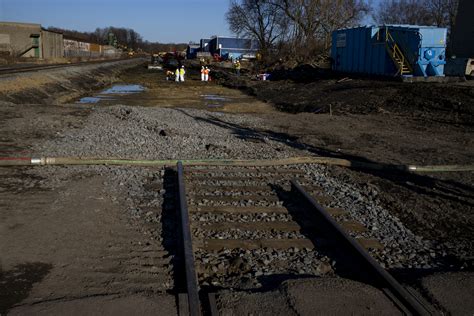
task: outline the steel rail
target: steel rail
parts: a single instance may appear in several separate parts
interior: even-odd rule
[[[61,68],[66,67],[70,67],[86,65],[91,64],[98,64],[103,63],[120,61],[127,60],[131,60],[131,58],[118,58],[120,59],[100,60],[86,61],[74,63],[64,63],[45,65],[35,65],[20,67],[16,67],[0,68],[0,75],[7,74],[11,74],[27,72],[31,72],[45,70]]]
[[[186,197],[186,195],[183,163],[179,161],[177,164],[179,193],[179,202],[181,226],[183,248],[184,254],[186,283],[189,311],[189,315],[193,316],[197,316],[201,315],[201,311],[199,299],[199,291],[196,273],[194,256],[192,242],[192,237],[190,227],[189,215]]]
[[[315,199],[305,191],[303,187],[295,180],[291,180],[292,187],[295,188],[298,193],[302,195],[307,202],[324,218],[334,231],[336,231],[339,238],[344,241],[366,266],[373,275],[377,276],[382,285],[383,288],[387,288],[402,305],[411,313],[415,315],[431,315],[431,312],[424,306],[410,293],[389,273],[385,269],[381,267],[379,263],[373,259],[370,255],[362,246],[358,244],[356,240],[349,235]],[[404,312],[402,308],[398,307]]]

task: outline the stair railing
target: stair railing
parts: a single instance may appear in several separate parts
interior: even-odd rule
[[[396,75],[400,74],[402,75],[406,73],[412,73],[412,68],[410,64],[407,60],[404,54],[397,43],[392,36],[386,26],[386,32],[385,36],[386,46],[390,56],[396,65],[397,65],[398,71]]]
[[[38,48],[40,44],[32,42],[30,43],[28,43],[21,48],[16,51],[16,57],[20,57],[29,51],[33,48]]]

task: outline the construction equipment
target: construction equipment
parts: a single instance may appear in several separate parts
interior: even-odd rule
[[[147,68],[150,70],[161,70],[164,68],[162,67],[163,59],[158,55],[160,54],[152,54],[151,59],[151,61]]]
[[[164,67],[171,68],[175,68],[179,66],[180,62],[183,58],[178,52],[167,52],[161,56],[163,60],[163,63]]]

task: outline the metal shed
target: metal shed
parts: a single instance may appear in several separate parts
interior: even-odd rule
[[[243,38],[223,37],[216,37],[211,39],[209,43],[209,50],[212,55],[217,54],[224,58],[229,58],[230,54],[234,58],[246,57],[247,58],[255,58],[257,51],[258,53],[259,46],[257,41],[250,39]]]
[[[333,69],[342,72],[392,76],[444,76],[444,69],[446,54],[446,28],[440,28],[428,26],[402,25],[384,25],[382,26],[366,26],[334,31],[332,35],[332,43],[331,56],[333,60]]]

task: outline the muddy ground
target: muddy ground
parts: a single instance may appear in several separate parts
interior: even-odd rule
[[[277,81],[259,82],[246,75],[239,77],[223,72],[211,73],[217,80],[206,83],[200,82],[197,71],[189,69],[187,81],[181,84],[166,81],[163,72],[147,71],[143,65],[128,69],[115,67],[65,74],[46,73],[17,76],[0,90],[1,103],[0,112],[0,156],[33,156],[46,153],[52,141],[61,141],[69,132],[85,128],[89,117],[99,107],[120,104],[135,106],[196,109],[259,119],[260,125],[215,120],[206,122],[226,130],[239,139],[245,134],[296,153],[335,157],[387,164],[472,164],[474,156],[473,136],[474,88],[473,84],[416,84],[360,79],[338,83],[336,79],[297,75],[302,71],[278,73]],[[138,313],[174,314],[176,309],[172,271],[173,245],[167,244],[173,231],[173,224],[162,218],[159,203],[165,199],[157,179],[161,178],[161,170],[126,170],[107,167],[50,167],[42,168],[1,168],[0,283],[0,312],[57,314],[77,310],[93,313],[125,313],[130,306],[142,306]],[[328,167],[327,174],[355,185],[374,197],[418,236],[438,242],[447,251],[445,272],[473,271],[474,204],[473,173],[410,174]],[[430,269],[399,274],[406,282],[425,291],[441,309],[457,313],[457,307],[446,293],[439,294],[440,283],[426,287],[420,277],[438,274]],[[98,104],[75,104],[81,96],[92,96],[112,82],[142,84],[147,89],[144,93],[116,97]],[[460,279],[472,286],[472,276],[468,274]],[[146,208],[146,216],[136,213],[138,208]],[[446,289],[454,284],[444,279]],[[30,87],[31,81],[42,85]],[[165,130],[171,135],[180,131]]]

